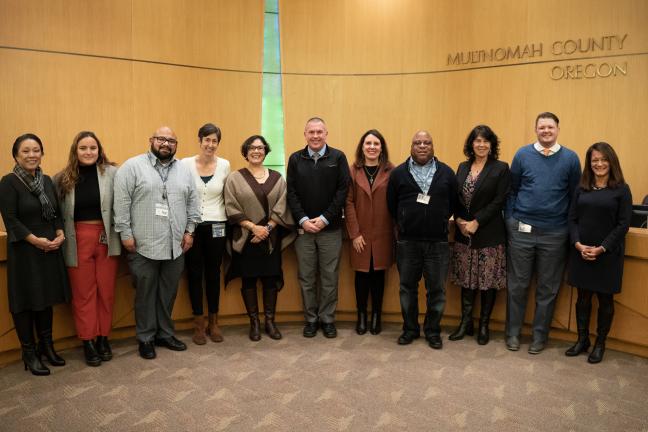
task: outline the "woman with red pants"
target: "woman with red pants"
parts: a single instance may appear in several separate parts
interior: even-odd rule
[[[112,353],[108,338],[112,325],[112,319],[115,282],[119,256],[121,251],[120,239],[113,229],[113,179],[117,169],[107,158],[99,140],[93,132],[83,131],[76,136],[71,147],[67,166],[54,177],[61,203],[66,241],[63,249],[72,291],[72,303],[75,323],[78,336],[83,342],[86,363],[90,366],[99,366],[102,361],[112,360]]]

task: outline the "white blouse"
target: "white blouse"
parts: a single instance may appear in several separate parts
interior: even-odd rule
[[[197,170],[195,160],[197,156],[193,156],[182,159],[182,163],[189,168],[195,183],[198,194],[201,201],[200,206],[201,217],[202,221],[227,221],[223,195],[223,190],[225,181],[230,172],[230,164],[228,160],[216,156],[216,167],[212,178],[206,184],[202,179]]]

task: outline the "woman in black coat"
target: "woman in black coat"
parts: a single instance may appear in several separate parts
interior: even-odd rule
[[[50,370],[40,361],[40,354],[44,355],[52,366],[61,366],[66,363],[54,350],[52,339],[53,304],[69,302],[70,290],[61,249],[64,239],[63,223],[60,213],[54,186],[50,178],[42,173],[40,165],[43,154],[43,144],[36,135],[26,134],[17,138],[12,149],[12,155],[16,162],[12,172],[4,176],[0,182],[0,210],[8,233],[8,266],[7,270],[9,303],[16,331],[22,347],[22,358],[26,368],[36,375],[50,375]],[[35,346],[34,326],[39,336],[39,347]]]
[[[625,182],[617,155],[612,147],[603,141],[592,145],[587,151],[581,182],[571,202],[569,217],[570,238],[572,247],[569,268],[569,283],[577,288],[576,319],[578,331],[578,341],[564,353],[568,356],[576,356],[590,348],[589,325],[592,305],[591,301],[593,294],[597,294],[599,305],[598,309],[597,336],[594,347],[588,358],[589,363],[599,363],[603,358],[606,337],[611,327],[614,311],[613,294],[620,292],[623,272],[625,236],[629,228],[632,211],[632,198],[629,186]]]
[[[507,164],[498,160],[499,144],[497,136],[488,126],[478,125],[471,131],[464,145],[464,153],[468,159],[460,164],[457,170],[458,192],[458,207],[455,212],[455,243],[453,251],[451,276],[452,282],[461,287],[462,315],[460,326],[449,336],[449,340],[459,340],[474,333],[472,312],[476,291],[481,292],[481,310],[477,340],[481,346],[489,342],[489,322],[497,291],[506,287],[506,232],[502,211],[505,204],[510,182],[510,172]]]

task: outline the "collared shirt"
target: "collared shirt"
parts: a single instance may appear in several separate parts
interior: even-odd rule
[[[430,188],[432,181],[434,175],[437,169],[436,161],[434,157],[424,165],[420,165],[414,161],[410,156],[408,165],[409,171],[412,175],[414,179],[423,193],[427,194]]]
[[[327,147],[327,146],[325,143],[322,148],[318,151],[317,152],[313,151],[310,147],[307,147],[307,150],[310,157],[312,158],[315,153],[319,153],[319,157],[321,157],[325,154]]]
[[[115,175],[114,192],[115,231],[119,233],[122,240],[134,238],[138,253],[150,259],[158,260],[177,259],[182,253],[181,244],[185,232],[193,233],[195,227],[200,221],[199,202],[193,179],[189,170],[175,159],[164,166],[151,152],[126,160]]]
[[[319,155],[315,163],[325,154],[327,147],[325,143],[322,148],[318,151],[317,152],[313,151],[310,147],[307,147],[307,150],[310,157],[313,158],[313,156],[316,152]],[[324,225],[329,225],[329,221],[322,215],[319,215],[320,219],[326,224]],[[306,221],[310,219],[307,217],[303,217],[302,219],[298,221],[299,226],[300,226]]]
[[[554,145],[549,148],[549,154],[547,155],[552,155],[556,153],[560,150],[561,146],[561,145],[556,142]],[[544,151],[545,147],[544,147],[536,141],[533,145],[535,150],[543,154],[544,156]]]

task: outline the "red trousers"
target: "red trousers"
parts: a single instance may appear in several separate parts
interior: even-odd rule
[[[108,257],[108,246],[100,241],[105,228],[100,224],[91,224],[79,222],[75,224],[77,250],[77,267],[68,267],[68,273],[72,290],[72,305],[77,333],[80,339],[85,340],[93,339],[97,336],[108,336],[111,331],[116,274],[119,262],[118,257]]]

